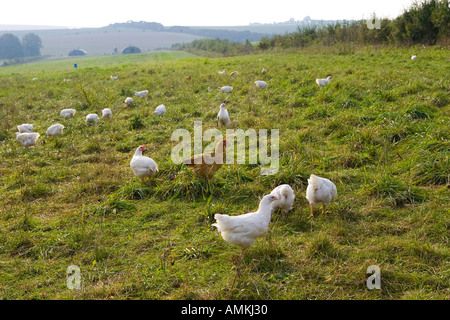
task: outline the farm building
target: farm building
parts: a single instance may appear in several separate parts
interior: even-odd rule
[[[121,50],[122,54],[126,54],[141,53],[141,51],[138,47],[134,46],[129,46],[125,48],[122,51]]]
[[[82,49],[73,49],[75,50],[71,50],[68,55],[71,56],[83,56],[87,54],[87,51],[86,51]]]

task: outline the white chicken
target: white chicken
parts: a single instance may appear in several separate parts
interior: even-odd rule
[[[23,146],[28,147],[35,145],[37,140],[39,137],[40,136],[39,133],[31,132],[32,133],[27,132],[23,133],[16,132],[15,134],[16,136],[16,140],[23,145]]]
[[[76,112],[76,110],[74,109],[62,109],[60,113],[61,117],[66,118],[70,118],[74,116]]]
[[[17,128],[20,134],[21,133],[29,133],[33,132],[34,126],[33,124],[20,124],[22,125],[18,125]]]
[[[165,114],[166,113],[166,109],[164,105],[162,104],[156,107],[154,112],[153,113],[158,116],[161,116]]]
[[[111,80],[117,80],[118,79],[118,75],[114,76],[110,75],[112,76],[110,76]]]
[[[267,82],[259,80],[257,81],[255,81],[255,83],[258,88],[262,88],[263,89],[267,87]]]
[[[229,86],[224,86],[220,88],[221,91],[226,93],[230,93],[233,89],[233,87]]]
[[[152,159],[148,157],[142,155],[143,151],[146,149],[144,145],[142,145],[137,148],[133,157],[130,163],[130,167],[133,172],[136,176],[142,180],[148,177],[150,177],[154,174],[159,171],[156,162]]]
[[[215,214],[216,223],[211,225],[216,227],[225,241],[241,248],[241,253],[237,269],[236,275],[233,281],[232,288],[238,275],[241,262],[244,254],[244,250],[254,244],[256,238],[263,236],[267,232],[271,218],[271,203],[279,199],[274,195],[270,194],[263,197],[256,212],[252,212],[236,216],[230,216],[226,214]]]
[[[61,135],[63,132],[64,126],[61,124],[56,124],[52,125],[47,129],[46,134],[48,136],[54,136]]]
[[[146,97],[148,95],[149,91],[148,90],[145,90],[141,91],[134,91],[136,96],[139,97]]]
[[[278,186],[272,190],[271,194],[277,196],[278,200],[272,202],[271,205],[272,209],[272,213],[279,209],[281,210],[283,218],[287,212],[293,208],[293,204],[295,197],[293,190],[288,184],[283,184]]]
[[[319,87],[323,87],[329,84],[332,78],[332,76],[329,76],[325,79],[316,79],[316,83],[317,83]]]
[[[418,56],[415,55],[411,56],[411,60],[415,60],[417,57]]]
[[[317,204],[322,203],[323,207],[323,213],[326,214],[326,207],[330,202],[334,200],[337,195],[337,191],[336,187],[334,183],[328,179],[319,177],[313,174],[312,173],[308,180],[308,184],[306,192],[306,198],[309,202],[311,211],[310,218],[314,217],[313,216],[313,209]]]
[[[124,101],[125,104],[129,106],[133,106],[134,104],[134,102],[132,98],[131,97],[127,97]]]
[[[223,102],[220,106],[220,109],[217,118],[219,127],[228,127],[231,121],[226,108],[224,107],[226,106]]]
[[[222,75],[226,73],[226,69],[222,70],[224,71],[218,71],[218,74]]]
[[[86,117],[86,121],[89,123],[95,123],[99,120],[99,116],[96,114],[88,114]]]
[[[112,112],[109,108],[105,108],[101,111],[102,113],[102,118],[112,118]]]

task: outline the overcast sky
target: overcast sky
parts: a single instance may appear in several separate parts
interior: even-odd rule
[[[394,18],[411,6],[414,0],[275,0],[225,0],[220,1],[208,0],[92,0],[2,0],[0,7],[0,24],[16,24],[58,26],[63,26],[79,28],[84,27],[103,27],[115,22],[138,21],[158,22],[166,26],[180,25],[189,26],[223,26],[246,25],[255,22],[265,23],[282,22],[290,19],[301,20],[307,15],[314,19],[357,19],[368,18],[373,11],[380,17]]]

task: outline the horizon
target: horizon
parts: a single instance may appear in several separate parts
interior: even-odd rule
[[[104,1],[94,1],[80,0],[69,8],[65,4],[49,0],[43,0],[38,3],[33,1],[25,1],[26,13],[23,9],[24,3],[8,2],[4,4],[0,16],[1,25],[11,25],[20,26],[27,25],[35,27],[43,26],[51,28],[60,27],[72,29],[93,28],[105,27],[113,23],[121,23],[129,21],[136,21],[158,22],[168,27],[173,26],[196,26],[200,27],[211,26],[217,27],[240,26],[248,26],[255,23],[270,24],[283,22],[291,20],[300,21],[308,15],[313,20],[361,20],[369,18],[374,12],[377,17],[392,19],[403,13],[404,10],[412,6],[414,0],[380,0],[375,3],[370,1],[343,0],[338,3],[331,0],[325,0],[313,3],[302,1],[295,3],[285,0],[280,0],[276,8],[271,8],[272,3],[264,0],[243,2],[235,0],[229,0],[226,5],[220,7],[212,5],[204,0],[199,0],[188,3],[177,0],[170,0],[163,3],[151,4],[143,4],[136,0],[129,0],[126,7],[132,10],[125,10],[123,6],[111,4]],[[200,6],[203,10],[197,10]],[[176,7],[177,11],[172,10]],[[99,17],[98,12],[102,13]]]

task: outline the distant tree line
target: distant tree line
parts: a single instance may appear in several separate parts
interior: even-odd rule
[[[449,0],[430,0],[421,2],[415,2],[409,10],[405,10],[403,14],[393,20],[387,19],[381,19],[375,24],[376,18],[369,24],[363,20],[350,23],[338,23],[330,25],[318,27],[308,27],[300,29],[293,33],[275,36],[271,38],[263,37],[259,43],[259,48],[263,50],[273,48],[305,47],[317,44],[331,46],[337,43],[352,43],[366,45],[391,44],[394,45],[412,45],[419,44],[434,45],[438,43],[445,45],[450,45],[450,15]]]
[[[209,38],[227,39],[230,41],[241,42],[245,42],[246,40],[253,41],[258,41],[261,37],[270,35],[269,34],[259,33],[247,31],[241,31],[222,29],[195,28],[183,26],[175,26],[165,27],[160,23],[155,22],[135,21],[129,21],[122,23],[116,23],[108,25],[108,27],[117,28],[128,28],[146,30],[160,32],[166,32],[183,33],[197,35]]]
[[[139,22],[133,21],[127,21],[129,22],[111,24],[107,27],[128,28],[156,31],[163,31],[164,27],[161,23],[153,22],[137,21]]]
[[[175,50],[183,50],[210,55],[229,56],[250,53],[256,50],[265,50],[279,48],[283,49],[292,48],[303,48],[316,45],[323,46],[331,46],[342,43],[346,44],[369,45],[409,45],[422,44],[433,45],[437,44],[450,45],[450,15],[449,0],[427,0],[422,2],[415,2],[410,9],[405,10],[403,14],[393,20],[387,19],[373,19],[371,23],[364,20],[348,22],[339,22],[327,25],[315,25],[298,28],[296,32],[279,35],[262,37],[259,41],[257,46],[253,47],[248,40],[244,43],[215,39],[204,39],[196,40],[190,43],[178,44],[171,47]]]
[[[42,42],[39,36],[33,33],[30,33],[23,36],[22,41],[16,36],[10,33],[4,33],[0,38],[0,59],[12,59],[28,57],[36,57],[41,55],[40,49],[42,48]]]
[[[226,39],[232,42],[238,42],[243,43],[247,41],[247,40],[253,42],[258,40],[265,36],[270,36],[266,33],[260,33],[248,31],[242,31],[221,29],[193,28],[189,27],[175,26],[170,27],[166,27],[163,31],[170,32],[185,33],[189,34],[198,35],[203,37],[219,39]]]
[[[170,48],[173,50],[180,50],[187,51],[204,55],[208,52],[210,56],[232,56],[239,55],[248,54],[254,51],[254,47],[252,45],[248,40],[244,43],[238,42],[231,42],[227,40],[215,39],[198,39],[188,43],[181,43],[175,44]]]

